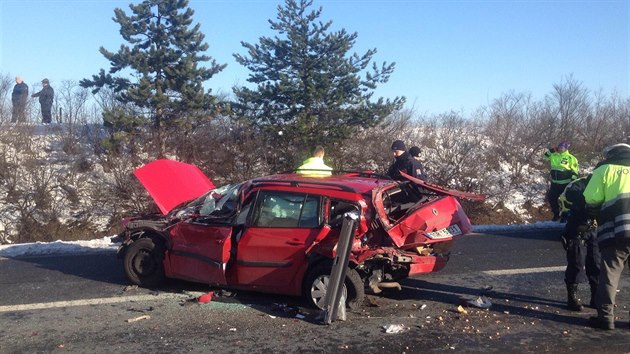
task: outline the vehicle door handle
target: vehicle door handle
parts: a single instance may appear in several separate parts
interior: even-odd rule
[[[294,245],[298,246],[300,245],[304,245],[304,243],[297,240],[292,240],[285,242],[290,245]]]

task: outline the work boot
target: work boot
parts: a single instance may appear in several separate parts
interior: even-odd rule
[[[615,329],[614,323],[609,322],[600,318],[596,316],[595,316],[588,318],[588,325],[593,328],[601,329],[606,330],[611,330]]]
[[[568,296],[567,305],[568,310],[573,311],[581,311],[583,310],[583,306],[577,296],[577,291],[578,285],[576,284],[567,284],[567,292]]]

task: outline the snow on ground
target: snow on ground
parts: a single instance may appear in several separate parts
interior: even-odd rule
[[[42,242],[18,244],[6,245],[0,245],[0,257],[12,258],[17,257],[40,256],[76,254],[85,254],[109,252],[113,252],[117,251],[119,244],[111,241],[114,236],[109,236],[99,239],[80,241],[58,241],[46,243]],[[529,230],[534,231],[538,230],[561,229],[565,226],[556,222],[546,221],[528,224],[508,225],[477,225],[473,226],[473,232],[480,233],[504,232]]]

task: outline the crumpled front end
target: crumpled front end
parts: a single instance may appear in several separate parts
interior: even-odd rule
[[[448,262],[454,237],[464,235],[470,232],[472,227],[468,218],[460,204],[452,194],[435,189],[429,189],[412,181],[388,186],[375,190],[372,199],[381,231],[391,241],[391,246],[381,248],[373,255],[367,255],[362,260],[371,279],[370,283],[372,288],[376,285],[396,281],[407,277],[441,270]]]
[[[118,258],[122,258],[130,244],[143,237],[148,237],[153,236],[168,241],[167,233],[170,218],[162,215],[152,214],[153,215],[139,216],[126,218],[121,221],[123,231],[116,236],[116,239],[122,243],[118,250]]]

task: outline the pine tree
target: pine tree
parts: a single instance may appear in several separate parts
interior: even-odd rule
[[[136,123],[138,115],[152,122],[157,135],[158,149],[158,156],[162,156],[165,149],[165,130],[180,123],[188,115],[213,109],[216,101],[210,90],[205,91],[202,84],[225,67],[203,53],[208,49],[208,44],[204,42],[204,34],[200,32],[200,24],[192,25],[194,11],[188,7],[188,0],[145,0],[137,5],[129,4],[132,14],[128,16],[123,10],[116,7],[114,21],[120,25],[120,32],[123,38],[129,45],[123,44],[115,54],[102,47],[99,51],[112,63],[108,73],[103,69],[90,79],[85,79],[80,82],[81,87],[93,88],[92,92],[97,93],[102,87],[110,87],[116,92],[118,101],[127,108],[131,106],[134,113],[126,115],[128,119],[120,115],[120,109],[115,112],[104,112],[105,124],[126,126],[131,122]],[[210,62],[205,66],[198,66],[203,62]]]
[[[277,21],[269,20],[271,28],[279,34],[273,37],[260,37],[258,44],[241,43],[247,50],[247,55],[234,54],[236,61],[251,71],[247,81],[255,85],[255,89],[240,87],[235,88],[236,101],[233,108],[252,125],[273,136],[269,141],[285,147],[294,147],[303,155],[287,159],[276,167],[292,168],[304,154],[318,144],[330,147],[350,137],[357,128],[375,126],[391,113],[404,105],[404,97],[386,100],[382,98],[372,101],[373,90],[380,84],[388,81],[395,65],[384,63],[379,67],[372,62],[371,70],[367,70],[377,49],[371,49],[362,55],[349,53],[357,38],[357,33],[349,33],[344,29],[337,31],[330,31],[331,21],[324,23],[318,20],[323,9],[310,10],[313,0],[286,0],[284,6],[278,6]]]

